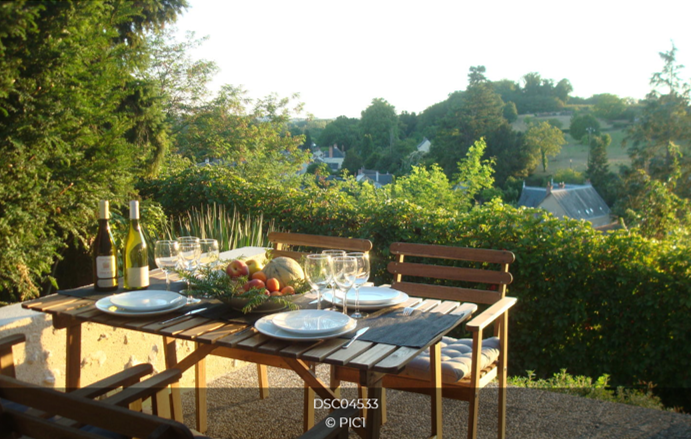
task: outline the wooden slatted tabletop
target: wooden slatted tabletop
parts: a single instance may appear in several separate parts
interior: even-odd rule
[[[250,326],[237,323],[233,323],[196,316],[187,316],[167,324],[159,323],[172,317],[174,313],[142,317],[116,316],[102,312],[95,307],[93,300],[55,294],[24,303],[23,307],[29,309],[50,314],[56,317],[73,319],[75,324],[88,322],[198,342],[204,344],[215,344],[219,346],[302,360],[370,370],[383,373],[399,373],[407,363],[430,345],[418,349],[373,342],[356,341],[346,349],[341,349],[349,338],[341,338],[313,341],[295,341],[279,340],[260,333]],[[411,306],[424,302],[415,308],[424,312],[433,311],[445,314],[463,314],[464,308],[457,302],[412,298],[399,306]],[[443,334],[439,334],[430,344],[440,340]],[[470,317],[466,316],[458,324]]]

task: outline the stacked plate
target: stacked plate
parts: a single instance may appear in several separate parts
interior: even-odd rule
[[[355,329],[357,324],[356,320],[344,314],[338,312],[322,310],[297,310],[265,316],[255,323],[255,327],[259,332],[272,337],[288,340],[303,340],[307,341],[334,338],[345,334]]]
[[[388,287],[384,287],[362,286],[359,292],[359,307],[363,310],[375,310],[399,304],[405,302],[409,297],[407,294]],[[344,298],[342,293],[336,293],[336,297],[330,292],[323,293],[324,300],[338,306],[342,306]],[[346,295],[345,300],[348,307],[354,307],[356,300],[356,294],[354,289],[350,289]]]
[[[115,315],[128,316],[147,316],[167,313],[179,309],[187,303],[186,297],[174,292],[161,290],[145,290],[118,294],[106,297],[99,300],[95,303],[96,308],[104,312]]]

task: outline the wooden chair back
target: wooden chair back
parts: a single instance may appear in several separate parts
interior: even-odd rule
[[[509,271],[509,266],[516,258],[510,251],[456,247],[448,246],[397,242],[390,245],[390,251],[396,260],[389,263],[387,268],[394,276],[392,287],[413,296],[444,300],[451,300],[491,305],[497,302],[505,296],[507,285],[511,283],[513,278]],[[405,257],[413,257],[462,261],[479,263],[480,268],[460,267],[422,263],[406,262]],[[447,286],[429,282],[417,282],[421,279],[459,281],[471,284],[471,287]],[[472,288],[478,284],[490,284],[489,289]],[[416,278],[416,282],[405,281],[403,276]]]
[[[351,252],[369,252],[372,248],[372,242],[366,239],[337,237],[305,234],[281,232],[273,232],[269,234],[269,239],[274,248],[271,256],[276,257],[284,256],[292,258],[299,261],[303,257],[314,252],[308,250],[315,249],[320,251],[323,249],[340,249]]]

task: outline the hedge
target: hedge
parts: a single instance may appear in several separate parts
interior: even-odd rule
[[[516,208],[494,201],[465,213],[443,210],[431,211],[402,200],[362,200],[346,186],[300,188],[247,182],[220,168],[188,170],[176,177],[150,183],[141,190],[162,204],[168,213],[174,214],[202,204],[215,202],[233,207],[244,213],[262,213],[265,219],[273,219],[279,228],[295,232],[367,238],[375,244],[372,254],[374,281],[391,282],[385,267],[389,259],[388,247],[392,242],[401,241],[511,250],[518,258],[510,269],[515,278],[507,293],[520,299],[510,317],[510,375],[521,375],[532,369],[539,376],[548,377],[566,367],[570,373],[594,377],[609,374],[614,385],[634,386],[642,382],[652,382],[661,387],[691,389],[690,357],[688,348],[691,344],[691,269],[689,245],[645,239],[634,232],[620,231],[604,234],[593,230],[589,223],[575,220],[560,220],[541,210]]]

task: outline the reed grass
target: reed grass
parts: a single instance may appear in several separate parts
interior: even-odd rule
[[[248,214],[242,215],[234,208],[231,214],[224,205],[213,204],[206,205],[198,209],[193,209],[171,221],[172,227],[169,227],[167,233],[170,239],[174,239],[179,236],[196,236],[202,239],[217,239],[219,243],[219,250],[222,252],[245,246],[265,247],[269,246],[268,233],[275,230],[274,222],[264,223],[263,215],[253,216]]]

